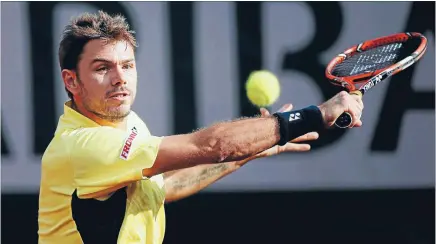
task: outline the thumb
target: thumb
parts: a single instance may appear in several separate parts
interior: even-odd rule
[[[260,107],[260,112],[262,117],[266,117],[270,115],[270,113],[267,109],[262,107],[261,109]]]
[[[280,112],[288,112],[292,110],[293,106],[291,103],[289,103],[284,105],[277,111]]]

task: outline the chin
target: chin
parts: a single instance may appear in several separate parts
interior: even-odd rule
[[[109,112],[110,114],[127,115],[130,113],[131,109],[131,108],[130,104],[126,105],[120,105],[115,107],[109,108]]]

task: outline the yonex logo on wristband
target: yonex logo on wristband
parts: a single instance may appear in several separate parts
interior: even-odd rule
[[[289,119],[290,122],[293,121],[301,119],[301,115],[298,111],[297,113],[291,113]]]

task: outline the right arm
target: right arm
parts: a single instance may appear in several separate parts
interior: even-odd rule
[[[318,107],[312,106],[317,109],[300,110],[304,119],[298,120],[297,117],[289,117],[292,112],[280,113],[284,116],[274,117],[274,116],[243,119],[230,122],[223,122],[190,134],[165,137],[160,144],[157,157],[152,167],[143,169],[143,176],[149,176],[183,168],[186,168],[202,164],[213,163],[221,163],[240,160],[251,157],[280,143],[284,144],[289,141],[309,132],[317,130],[325,126],[332,126],[335,120],[344,112],[349,112],[353,117],[353,126],[361,126],[360,115],[363,109],[363,104],[360,96],[353,96],[345,92],[341,92],[323,104]]]
[[[278,118],[273,116],[243,119],[231,122],[223,122],[190,134],[170,136],[164,138],[146,135],[140,133],[133,137],[131,133],[108,127],[83,128],[73,131],[69,134],[63,134],[64,140],[71,140],[75,147],[71,150],[70,161],[72,166],[76,188],[79,197],[88,198],[95,197],[113,191],[131,183],[151,176],[174,170],[191,167],[202,164],[221,163],[240,160],[253,156],[262,151],[269,149],[278,143],[281,145],[313,130],[309,125],[313,124],[312,120],[299,120],[291,119],[288,111],[284,117],[281,112]],[[360,98],[353,99],[346,93],[340,93],[319,107],[321,114],[317,120],[322,124],[329,125],[344,112],[350,112],[355,118],[353,126],[362,126],[359,117],[363,108]]]
[[[156,175],[169,171],[205,164],[222,163],[248,157],[273,146],[280,138],[277,119],[271,116],[267,118],[257,118],[243,119],[232,122],[223,122],[190,134],[161,137],[151,136],[146,133],[131,131],[127,132],[109,127],[104,127],[81,128],[64,135],[66,140],[70,140],[74,146],[71,151],[70,160],[73,170],[75,187],[80,198],[93,198],[105,195],[132,183]]]
[[[280,139],[280,133],[279,126],[275,117],[270,116],[265,118],[251,118],[228,122],[222,122],[201,130],[188,134],[164,137],[160,144],[156,160],[151,168],[145,168],[142,173],[146,176],[151,176],[173,170],[209,163],[221,163],[240,160],[252,156],[277,144]]]

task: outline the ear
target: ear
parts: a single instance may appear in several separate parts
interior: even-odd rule
[[[64,69],[61,73],[66,89],[70,91],[73,95],[77,95],[79,93],[80,89],[77,79],[77,77],[76,72],[73,71],[68,69]]]

